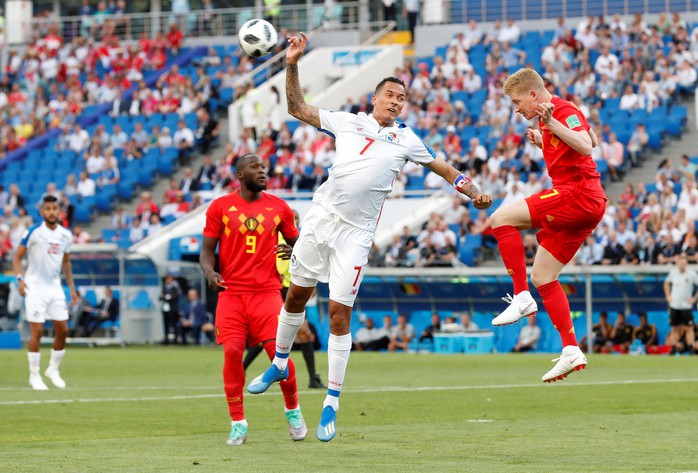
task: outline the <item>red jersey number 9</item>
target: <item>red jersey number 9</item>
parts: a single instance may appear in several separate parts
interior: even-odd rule
[[[256,236],[252,235],[247,235],[246,238],[246,247],[247,245],[246,253],[255,253],[256,251]]]

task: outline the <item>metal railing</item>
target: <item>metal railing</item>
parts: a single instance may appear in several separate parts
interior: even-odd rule
[[[172,12],[156,12],[125,15],[103,19],[93,16],[78,16],[54,18],[36,18],[32,20],[33,33],[35,37],[43,37],[48,31],[50,26],[56,25],[60,34],[69,40],[79,36],[100,39],[107,33],[115,34],[120,40],[138,40],[144,35],[149,38],[158,32],[167,32],[174,22],[187,37],[215,37],[236,36],[238,30],[247,20],[262,17],[262,12],[252,7],[247,8],[232,8],[209,10],[194,10],[184,14],[176,14]],[[311,31],[325,24],[357,24],[359,19],[359,1],[354,2],[343,2],[329,9],[322,5],[297,5],[283,6],[279,15],[273,22],[277,30],[282,29]]]
[[[698,12],[698,3],[688,0],[579,0],[443,0],[443,11],[439,13],[437,4],[429,3],[429,12],[422,10],[420,20],[421,24],[426,24],[433,19],[436,24],[451,24],[466,23],[471,20],[481,22],[485,21],[504,20],[510,18],[517,20],[536,20],[555,19],[559,17],[569,18],[604,15],[611,16],[615,14],[628,15],[636,13],[651,14],[676,11],[680,13],[689,12]],[[377,18],[383,19],[383,10],[375,12]],[[401,29],[407,28],[404,20],[399,18]]]

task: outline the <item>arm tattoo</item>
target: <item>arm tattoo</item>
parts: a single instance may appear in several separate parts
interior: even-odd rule
[[[300,83],[297,64],[288,64],[286,68],[286,90],[288,109],[288,113],[298,119],[317,127],[320,126],[319,112],[317,107],[307,105],[305,101]]]
[[[474,195],[481,194],[481,192],[479,188],[471,181],[470,181],[462,187],[461,192],[463,194],[471,198],[472,199]]]

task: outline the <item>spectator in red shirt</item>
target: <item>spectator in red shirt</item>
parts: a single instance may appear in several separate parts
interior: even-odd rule
[[[160,213],[157,205],[152,199],[152,194],[149,192],[141,192],[141,200],[136,209],[136,215],[144,220],[150,220],[150,215]]]
[[[167,35],[167,39],[172,53],[176,55],[181,48],[184,40],[184,35],[175,22],[170,25],[170,29]]]
[[[25,101],[26,99],[25,95],[21,91],[19,83],[13,83],[11,91],[8,95],[8,103],[13,106],[17,104]]]
[[[163,49],[153,49],[149,57],[148,62],[151,69],[159,70],[164,68],[166,61],[166,55]]]
[[[169,72],[165,74],[164,80],[167,85],[171,87],[185,84],[186,80],[185,76],[180,73],[179,67],[177,64],[173,64]]]

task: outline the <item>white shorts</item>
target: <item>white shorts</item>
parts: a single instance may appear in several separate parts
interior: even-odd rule
[[[295,285],[303,287],[315,287],[318,281],[329,282],[329,299],[347,306],[352,307],[357,296],[359,287],[363,278],[363,270],[368,260],[368,255],[372,245],[374,234],[370,231],[361,229],[347,223],[334,214],[330,213],[316,203],[305,217],[302,224],[300,236],[294,247],[290,263],[291,280]]]
[[[31,323],[43,323],[47,320],[61,321],[69,319],[66,296],[61,287],[38,287],[34,284],[29,286],[25,300],[26,320]]]

